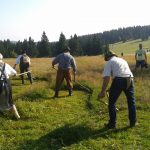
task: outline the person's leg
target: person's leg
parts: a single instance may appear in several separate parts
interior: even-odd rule
[[[20,66],[20,73],[24,73],[24,71],[25,71],[23,66]],[[23,85],[24,83],[24,75],[19,76],[21,77],[22,83]]]
[[[141,69],[142,71],[145,66],[145,60],[142,60],[141,63]]]
[[[71,70],[67,70],[65,74],[65,78],[67,83],[67,85],[69,92],[69,96],[72,96],[73,85],[72,82]]]
[[[27,75],[29,80],[32,85],[33,81],[32,75],[30,71],[29,66],[26,67],[26,72],[28,72]]]
[[[64,79],[64,72],[62,70],[58,70],[57,72],[56,79],[55,92],[55,93],[54,97],[58,97],[59,90],[62,83]]]
[[[115,127],[116,125],[116,108],[115,104],[116,106],[116,102],[122,91],[123,83],[122,79],[119,79],[115,78],[112,83],[109,93],[109,102],[108,106],[109,112],[109,118],[110,116],[109,124],[110,126]]]
[[[16,119],[20,119],[20,116],[13,101],[12,94],[12,88],[9,80],[7,80],[7,84],[6,87],[7,85],[7,90],[9,101],[8,102],[11,107],[10,110],[14,115],[16,118]]]
[[[140,65],[139,61],[136,61],[136,63],[134,71],[136,72],[137,70],[140,66]]]
[[[127,90],[124,91],[127,98],[128,106],[129,116],[130,126],[135,126],[136,120],[136,111],[135,102],[134,89],[133,80],[130,86]]]

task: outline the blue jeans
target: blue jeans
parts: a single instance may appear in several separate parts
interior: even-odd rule
[[[134,88],[133,79],[131,82],[128,88],[127,87],[127,79],[122,77],[118,77],[114,78],[110,88],[109,97],[109,106],[108,104],[109,111],[109,116],[110,118],[109,123],[114,126],[116,125],[116,108],[115,106],[116,102],[122,91],[125,93],[127,100],[128,105],[129,117],[130,124],[136,122],[136,112],[135,101],[134,92]]]

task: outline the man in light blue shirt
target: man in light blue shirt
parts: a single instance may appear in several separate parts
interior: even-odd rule
[[[72,91],[73,87],[72,80],[72,72],[71,74],[72,70],[70,69],[73,69],[74,76],[75,76],[76,70],[77,66],[76,68],[76,63],[74,57],[69,53],[70,49],[68,46],[64,51],[64,52],[58,55],[52,62],[52,67],[54,68],[55,65],[58,64],[58,69],[56,79],[55,93],[54,97],[58,97],[58,93],[61,85],[65,77],[66,80],[69,92],[69,96],[72,96]]]

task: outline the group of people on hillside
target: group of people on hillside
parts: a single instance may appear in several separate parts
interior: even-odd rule
[[[106,62],[102,76],[103,76],[103,81],[101,90],[98,95],[98,100],[99,100],[104,97],[105,97],[107,88],[111,78],[112,76],[112,82],[109,91],[108,109],[109,111],[109,120],[107,124],[105,124],[105,127],[112,129],[116,128],[116,102],[122,91],[125,93],[127,99],[129,114],[129,119],[130,127],[134,127],[136,124],[136,110],[135,103],[134,88],[134,84],[133,75],[131,71],[127,62],[123,58],[119,58],[115,53],[109,50],[104,54],[104,59]],[[73,92],[72,74],[72,70],[73,70],[74,78],[75,79],[76,70],[77,70],[76,62],[74,58],[70,53],[70,48],[66,47],[63,53],[60,54],[52,60],[52,67],[56,69],[54,65],[58,65],[57,73],[56,78],[55,94],[54,97],[58,97],[59,95],[59,91],[62,83],[64,79],[66,79],[69,95],[70,96],[72,96]],[[31,72],[29,72],[29,69],[30,61],[28,57],[28,65],[27,65],[23,67],[21,63],[23,59],[23,55],[27,54],[23,52],[21,56],[18,56],[18,57],[14,66],[14,69],[7,64],[5,63],[7,67],[9,66],[8,72],[6,71],[6,67],[5,68],[5,74],[8,76],[12,75],[16,75],[16,70],[15,72],[16,65],[20,63],[20,70],[22,74],[25,71],[27,71],[30,82],[32,85],[32,79]],[[147,63],[147,59],[145,51],[142,49],[142,45],[140,43],[139,48],[139,49],[140,50],[136,51],[135,57],[136,61],[135,69],[137,69],[140,65],[142,69],[143,68],[145,63]],[[10,94],[8,99],[11,100],[11,105],[10,107],[14,106],[12,99],[12,94],[10,91],[9,95]],[[0,58],[0,62],[4,64],[2,58],[2,54]],[[22,82],[22,84],[24,84],[24,80],[23,76],[21,76]]]

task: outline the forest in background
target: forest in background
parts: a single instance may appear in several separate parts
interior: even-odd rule
[[[2,53],[4,57],[8,58],[12,58],[17,56],[18,55],[23,51],[21,50],[26,50],[27,54],[31,57],[54,57],[59,54],[68,46],[71,48],[71,54],[74,56],[93,56],[103,54],[104,52],[105,45],[114,44],[112,43],[121,42],[125,42],[131,40],[141,39],[143,41],[148,39],[150,35],[150,25],[146,25],[148,26],[137,26],[124,28],[114,29],[109,31],[105,31],[101,33],[89,34],[88,35],[78,36],[75,33],[73,36],[71,35],[70,39],[66,39],[65,35],[62,33],[60,33],[59,41],[54,42],[50,42],[48,36],[47,36],[45,31],[43,31],[40,41],[36,42],[31,38],[33,37],[29,37],[29,39],[24,39],[24,41],[21,41],[13,42],[9,39],[5,40],[4,41],[0,40],[0,53]]]

